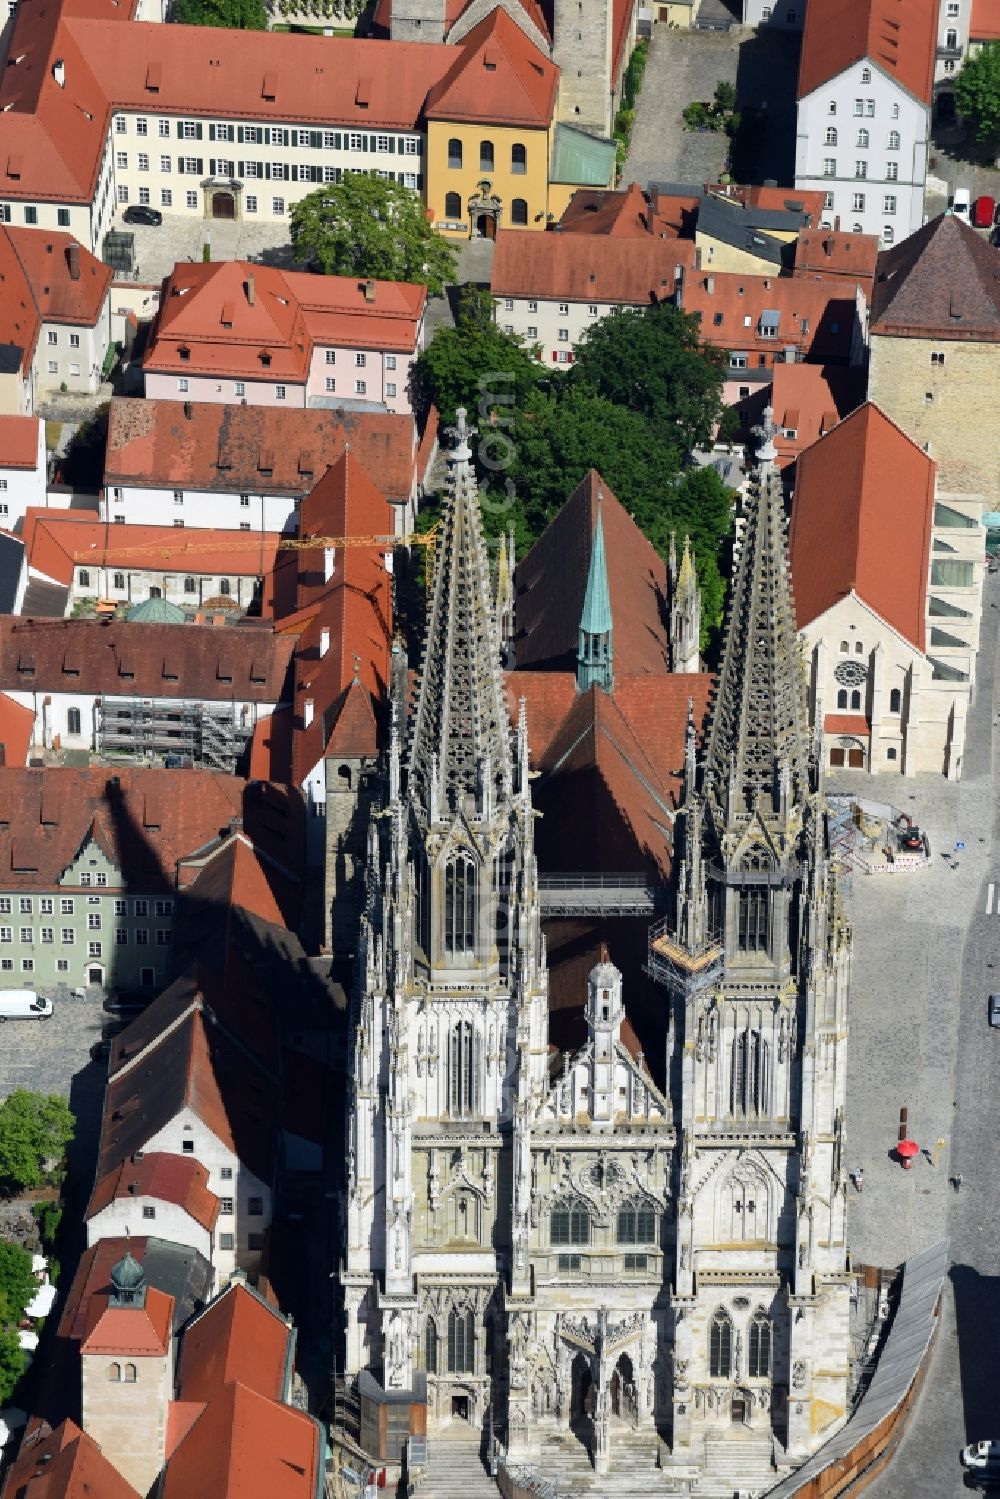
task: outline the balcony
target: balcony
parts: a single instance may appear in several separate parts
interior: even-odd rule
[[[938,60],[959,60],[963,55],[964,48],[960,45],[948,46],[950,45],[938,45],[936,49],[936,56]]]

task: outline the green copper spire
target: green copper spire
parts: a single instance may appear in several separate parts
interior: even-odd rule
[[[579,691],[584,691],[593,685],[598,685],[610,692],[613,686],[613,657],[612,636],[613,626],[604,541],[601,496],[599,491],[596,523],[587,585],[579,629],[577,684]]]

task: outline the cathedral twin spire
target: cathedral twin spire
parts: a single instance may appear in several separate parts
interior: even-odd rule
[[[481,809],[497,795],[510,796],[513,783],[512,743],[502,675],[500,645],[469,441],[476,431],[466,424],[466,411],[459,407],[449,460],[445,509],[436,551],[433,593],[409,757],[409,788],[415,807],[431,822],[448,818],[471,798]]]

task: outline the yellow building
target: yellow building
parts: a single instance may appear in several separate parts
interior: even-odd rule
[[[449,238],[494,237],[498,226],[545,229],[558,216],[577,186],[610,186],[614,175],[614,143],[598,141],[556,121],[559,71],[499,7],[474,29],[457,50],[455,63],[429,94],[425,110],[427,132],[426,197],[432,223]]]

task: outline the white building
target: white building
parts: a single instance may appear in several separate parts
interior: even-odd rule
[[[209,1169],[193,1158],[161,1152],[143,1152],[140,1158],[123,1162],[117,1172],[111,1172],[96,1184],[85,1217],[88,1247],[105,1238],[154,1236],[191,1247],[212,1264],[215,1253],[215,1232],[223,1202],[208,1188]]]
[[[898,21],[883,0],[810,0],[803,38],[798,87],[795,187],[825,192],[824,224],[880,237],[885,246],[903,238],[922,224],[936,44],[937,0],[909,0]]]
[[[741,21],[743,25],[760,29],[801,30],[804,23],[808,0],[743,0]]]

